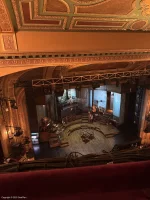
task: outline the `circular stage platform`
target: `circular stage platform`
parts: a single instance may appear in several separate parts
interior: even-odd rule
[[[91,123],[83,123],[80,121],[77,122],[69,123],[61,135],[61,142],[63,143],[67,142],[69,145],[65,147],[61,147],[51,148],[50,147],[48,142],[46,142],[36,146],[34,146],[34,150],[36,158],[37,159],[49,158],[56,157],[64,157],[68,155],[72,152],[78,152],[84,155],[89,154],[102,154],[104,149],[106,152],[111,151],[115,144],[116,144],[115,135],[118,134],[118,130],[115,127],[111,125],[103,125],[97,122]],[[93,134],[94,138],[90,139],[88,142],[84,142],[82,137],[80,137],[84,134]]]

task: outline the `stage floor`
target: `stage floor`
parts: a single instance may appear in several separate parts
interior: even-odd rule
[[[111,125],[103,125],[96,122],[95,122],[89,126],[99,127],[102,132],[99,132],[95,130],[87,129],[83,129],[77,130],[73,132],[68,136],[68,129],[71,128],[66,129],[62,136],[63,141],[69,142],[69,146],[67,147],[59,148],[61,147],[54,148],[50,148],[48,142],[42,143],[38,145],[33,145],[35,155],[35,159],[40,159],[56,157],[63,157],[68,155],[72,152],[78,152],[84,155],[89,154],[102,154],[103,152],[102,153],[103,150],[107,151],[111,151],[115,144],[123,144],[133,140],[137,139],[137,136],[129,133],[123,134],[125,133],[119,133],[118,129]],[[84,132],[94,133],[94,139],[90,140],[89,142],[85,144],[82,140],[81,136]],[[72,125],[71,127],[76,126],[78,125]],[[84,125],[83,122],[82,125]]]

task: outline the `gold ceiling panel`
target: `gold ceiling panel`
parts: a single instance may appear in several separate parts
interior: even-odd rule
[[[6,5],[4,0],[0,0],[0,32],[12,32],[14,31],[12,23],[9,15],[9,11]]]
[[[150,0],[122,0],[124,1],[116,0],[11,0],[11,4],[15,17],[18,30],[32,30],[55,31],[90,31],[88,30],[97,31],[144,31],[148,31],[150,26]],[[5,29],[11,31],[11,26],[9,26],[8,20],[9,16],[5,17],[9,13],[1,14],[4,12],[0,12],[0,17],[0,18],[5,19],[7,26],[1,19],[0,26],[0,32]],[[3,9],[4,0],[0,0],[0,11],[2,7]]]

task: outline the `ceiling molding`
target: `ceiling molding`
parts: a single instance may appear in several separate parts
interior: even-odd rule
[[[1,55],[0,58],[0,65],[1,67],[8,66],[18,66],[20,67],[21,65],[26,66],[30,65],[37,66],[43,66],[70,65],[78,64],[95,63],[99,63],[104,62],[102,63],[117,62],[121,62],[128,61],[126,62],[133,61],[150,61],[150,52],[115,52],[111,53],[99,53],[71,54],[43,54],[45,53],[30,55],[31,54],[22,55],[18,56],[17,54],[12,56],[13,55]]]

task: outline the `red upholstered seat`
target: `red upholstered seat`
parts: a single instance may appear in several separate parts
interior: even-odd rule
[[[146,188],[150,188],[150,160],[145,162],[134,163],[120,164],[113,164],[101,166],[75,168],[56,170],[51,170],[35,171],[15,173],[1,174],[0,177],[0,197],[13,196],[27,197],[27,199],[44,200],[84,200],[124,200],[146,200],[148,194]]]

